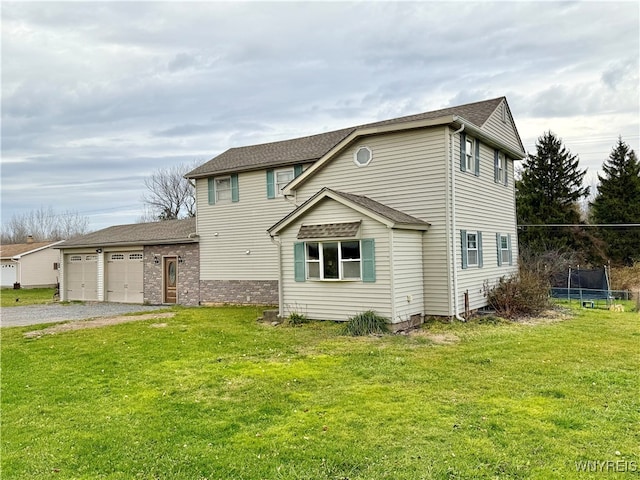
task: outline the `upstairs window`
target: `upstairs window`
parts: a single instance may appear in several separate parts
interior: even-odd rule
[[[464,172],[470,172],[477,176],[480,174],[480,142],[476,139],[468,137],[463,131],[460,135],[460,170]]]
[[[372,151],[369,147],[361,146],[355,151],[353,160],[357,167],[363,167],[369,165],[372,160]]]
[[[508,184],[508,167],[507,158],[504,153],[494,150],[494,181],[497,183]]]
[[[210,205],[214,205],[218,203],[224,203],[239,202],[239,193],[238,174],[232,174],[228,176],[209,178],[208,181],[208,202]]]
[[[295,178],[294,172],[294,168],[292,166],[291,168],[281,169],[274,171],[275,179],[275,186],[276,196],[282,196],[284,187]]]
[[[299,164],[292,167],[288,167],[279,169],[270,169],[266,171],[266,180],[267,198],[271,199],[283,196],[283,190],[286,186],[289,183],[303,172],[303,165]]]

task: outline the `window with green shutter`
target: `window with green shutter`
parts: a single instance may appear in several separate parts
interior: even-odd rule
[[[368,283],[375,282],[375,252],[373,239],[366,239],[362,240],[344,240],[338,241],[294,243],[294,271],[296,281],[314,280],[337,281],[361,280]]]
[[[482,232],[478,231],[474,232],[469,232],[465,230],[460,230],[461,246],[462,268],[466,269],[470,267],[476,267],[481,268],[483,265]]]
[[[233,174],[231,175],[222,177],[208,178],[208,204],[213,205],[220,203],[239,202],[239,191],[238,174]]]

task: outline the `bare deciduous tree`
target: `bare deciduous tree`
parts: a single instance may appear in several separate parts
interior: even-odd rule
[[[193,164],[185,164],[164,169],[158,169],[148,178],[144,182],[147,192],[143,195],[142,200],[145,205],[145,210],[141,218],[142,221],[157,220],[168,220],[195,216],[195,186],[183,176],[195,167]]]
[[[46,208],[42,207],[39,209],[20,214],[14,214],[6,224],[2,226],[1,240],[3,244],[25,243],[30,234],[36,242],[68,239],[88,233],[89,221],[87,217],[82,216],[76,211],[66,211],[58,214],[50,207]]]

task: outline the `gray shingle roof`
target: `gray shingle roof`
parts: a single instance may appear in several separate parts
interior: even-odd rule
[[[301,226],[296,239],[342,238],[355,238],[362,222],[358,221],[356,222],[334,223],[327,224],[307,225]]]
[[[352,202],[365,208],[370,211],[383,217],[398,225],[430,225],[429,223],[416,217],[412,216],[371,199],[365,196],[352,194],[338,191],[327,188],[326,190],[330,191]]]
[[[56,248],[85,247],[93,247],[113,245],[145,245],[171,243],[193,242],[198,239],[189,238],[189,234],[196,234],[196,219],[191,217],[186,219],[170,220],[159,222],[119,225],[110,227],[79,237],[66,241],[56,246]]]
[[[457,115],[474,124],[480,128],[505,98],[501,97],[495,99],[478,102],[402,117],[357,126],[320,134],[276,142],[233,148],[226,151],[185,175],[190,179],[209,175],[244,171],[316,161],[323,156],[350,134],[360,128],[367,128],[398,124],[414,121],[433,119],[449,115]]]

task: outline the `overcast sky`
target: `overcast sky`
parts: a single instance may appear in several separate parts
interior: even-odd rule
[[[2,222],[14,214],[49,206],[60,212],[72,209],[89,218],[91,230],[135,221],[142,215],[143,180],[155,170],[189,162],[204,162],[229,148],[302,136],[506,95],[526,150],[534,153],[537,138],[548,130],[554,131],[589,170],[590,183],[620,136],[639,154],[639,2],[379,2],[371,3],[107,2],[2,2]]]

